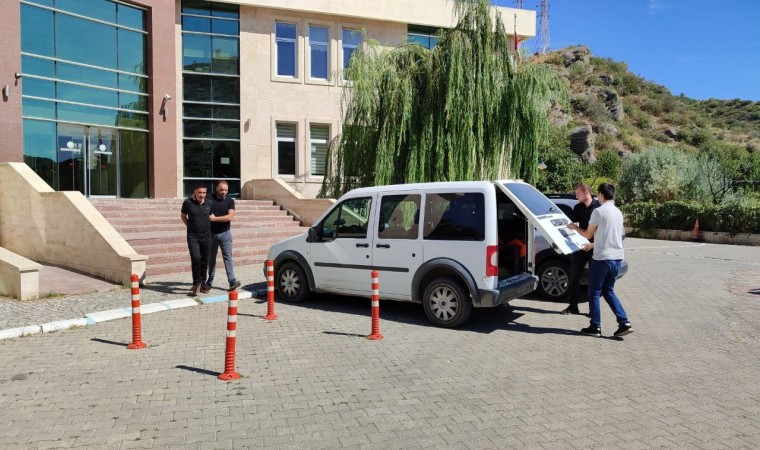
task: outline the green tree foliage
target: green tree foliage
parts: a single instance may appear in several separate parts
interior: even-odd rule
[[[695,157],[667,147],[649,149],[641,153],[631,155],[624,163],[622,175],[619,184],[619,190],[621,198],[628,202],[662,202],[672,200],[695,200],[701,197],[701,189],[698,183],[698,172],[697,161]]]
[[[543,192],[573,192],[576,185],[591,175],[590,167],[582,162],[576,154],[569,150],[569,136],[566,128],[550,126],[548,140],[539,149],[539,160],[546,167],[540,170],[536,187]]]
[[[603,179],[614,184],[619,180],[622,174],[623,166],[623,162],[615,150],[605,150],[598,155],[593,167],[594,175],[598,178]]]
[[[412,43],[391,50],[372,43],[354,53],[348,72],[351,86],[345,89],[342,105],[344,125],[342,135],[331,145],[327,171],[320,195],[337,197],[354,187],[428,181],[489,179],[512,175],[534,183],[537,179],[538,147],[545,140],[548,127],[547,109],[550,99],[565,93],[564,86],[554,72],[544,65],[517,63],[501,18],[487,0],[457,0],[454,7],[458,22],[455,28],[443,33],[435,48],[428,50]]]

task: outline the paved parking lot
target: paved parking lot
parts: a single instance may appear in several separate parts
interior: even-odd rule
[[[99,448],[187,447],[192,448],[510,448],[640,448],[685,446],[691,448],[758,448],[760,439],[760,248],[627,239],[629,274],[618,283],[618,291],[636,331],[624,339],[586,337],[578,333],[588,318],[557,314],[565,305],[530,299],[515,300],[510,307],[476,312],[463,329],[451,330],[429,326],[419,305],[381,303],[383,341],[370,341],[363,337],[370,332],[369,301],[324,296],[302,305],[277,304],[278,321],[263,321],[267,306],[259,300],[241,300],[238,319],[237,369],[244,377],[228,384],[215,378],[224,367],[225,302],[144,315],[143,339],[151,348],[129,352],[130,320],[117,320],[84,328],[0,341],[0,448],[92,447]],[[609,336],[615,328],[614,317],[603,304],[603,332]]]

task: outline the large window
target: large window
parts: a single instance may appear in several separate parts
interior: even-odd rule
[[[147,194],[148,105],[147,38],[145,10],[112,0],[27,0],[20,5],[21,21],[21,52],[23,133],[24,137],[24,159],[53,189],[76,189],[87,195],[101,195],[144,198]],[[67,130],[76,130],[77,136],[67,138],[65,144],[79,140],[84,143],[79,153],[59,144],[62,136],[66,137]],[[108,153],[99,149],[105,135],[109,136]]]
[[[408,27],[408,41],[416,43],[426,48],[431,49],[437,45],[438,40],[438,36],[441,30],[441,28],[410,24]]]
[[[482,193],[443,193],[439,194],[427,194],[425,208],[424,240],[468,240],[483,241],[485,236],[485,214],[484,197]]]
[[[359,30],[344,28],[342,32],[342,51],[343,61],[342,65],[343,71],[343,78],[347,80],[346,74],[346,70],[349,66],[351,57],[361,43],[361,34]]]
[[[297,77],[297,25],[294,23],[276,21],[275,26],[276,54],[277,56],[276,65],[277,69],[276,73],[278,76],[293,77]]]
[[[182,106],[183,128],[183,179],[184,193],[188,196],[196,182],[205,182],[211,185],[214,181],[223,179],[228,182],[231,196],[240,196],[240,138],[239,15],[239,6],[198,0],[183,0],[182,7],[183,102]]]
[[[329,138],[329,125],[315,124],[310,124],[310,131],[309,139],[310,143],[310,174],[313,176],[324,176],[326,169],[326,162]]]
[[[278,123],[276,125],[277,157],[277,169],[278,175],[289,175],[294,176],[296,173],[296,147],[297,125],[294,123]]]
[[[328,79],[329,71],[329,28],[321,26],[311,25],[309,29],[310,67],[310,77],[314,79]]]

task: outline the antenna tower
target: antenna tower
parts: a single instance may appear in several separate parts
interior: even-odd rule
[[[549,27],[549,4],[548,0],[540,0],[539,6],[540,12],[539,36],[537,42],[537,53],[542,54],[546,54],[549,49],[550,44]]]

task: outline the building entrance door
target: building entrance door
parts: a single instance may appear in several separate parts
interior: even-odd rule
[[[78,190],[88,197],[119,197],[118,186],[118,131],[104,128],[59,124],[57,140],[58,146],[59,190]]]

